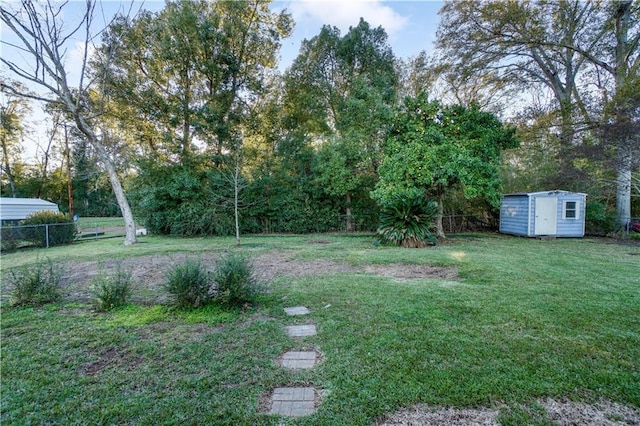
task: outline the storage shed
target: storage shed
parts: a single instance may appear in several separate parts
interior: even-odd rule
[[[531,237],[536,236],[575,237],[583,237],[585,229],[585,216],[586,194],[557,190],[526,193],[517,193],[504,195],[501,200],[500,219],[500,233]]]
[[[59,211],[57,204],[37,198],[8,198],[0,197],[0,222],[10,221],[11,222],[16,222],[24,219],[28,216],[36,212],[44,210],[58,213]]]

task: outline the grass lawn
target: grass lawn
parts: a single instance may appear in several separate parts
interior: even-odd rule
[[[276,386],[311,385],[322,391],[322,403],[313,416],[284,420],[285,424],[314,425],[368,425],[388,413],[419,403],[458,407],[499,407],[503,424],[546,424],[535,408],[535,401],[546,397],[591,402],[604,399],[640,408],[640,247],[593,239],[563,239],[544,241],[487,234],[457,237],[435,248],[407,249],[373,246],[371,235],[252,236],[243,238],[243,251],[254,257],[277,252],[292,262],[331,261],[352,266],[350,271],[276,276],[257,306],[229,313],[214,306],[184,312],[161,305],[133,305],[108,313],[95,313],[89,305],[67,300],[37,308],[11,308],[5,299],[2,304],[2,385],[0,421],[4,424],[161,424],[278,425],[281,419],[258,412],[258,401]],[[135,246],[125,248],[119,239],[84,242],[65,247],[6,254],[1,257],[3,272],[47,258],[69,262],[187,253],[194,255],[235,249],[232,238],[177,239],[148,236]],[[399,278],[374,272],[396,264],[451,266],[458,268],[458,278]],[[307,348],[321,352],[323,361],[312,370],[290,372],[275,363],[283,351]],[[318,334],[300,341],[286,336],[282,326],[310,321],[317,325]],[[286,317],[283,307],[305,305],[312,313],[304,317]]]
[[[79,228],[92,228],[99,227],[97,228],[110,227],[124,227],[124,219],[121,217],[80,217],[77,224]]]

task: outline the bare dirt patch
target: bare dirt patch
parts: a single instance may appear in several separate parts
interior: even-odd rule
[[[626,406],[605,400],[592,404],[562,400],[547,399],[536,402],[546,411],[547,420],[563,426],[586,426],[590,425],[609,426],[621,426],[640,425],[640,410],[634,407]],[[417,405],[408,409],[391,414],[379,421],[374,422],[374,426],[416,426],[420,425],[429,426],[433,425],[456,426],[476,425],[481,426],[496,426],[500,424],[497,419],[500,412],[498,409],[483,408],[473,409],[458,409],[447,407],[437,407],[425,405]]]
[[[134,292],[133,301],[139,303],[166,303],[166,296],[163,288],[168,271],[175,265],[184,262],[188,259],[199,260],[205,268],[212,269],[219,254],[211,253],[205,253],[197,256],[180,254],[146,256],[120,260],[111,260],[103,262],[89,262],[67,263],[65,267],[64,285],[67,289],[68,298],[82,302],[88,302],[91,296],[90,291],[91,281],[100,274],[107,274],[115,270],[118,265],[131,272],[134,280],[139,286]],[[256,276],[261,282],[268,283],[278,276],[302,276],[325,273],[358,271],[358,269],[348,265],[322,259],[307,261],[292,260],[284,254],[279,252],[270,252],[251,259]]]
[[[547,411],[548,417],[553,421],[563,426],[578,425],[596,425],[607,426],[630,425],[640,425],[640,409],[619,404],[610,401],[602,400],[594,404],[587,404],[579,402],[572,402],[567,400],[559,401],[548,399],[539,402]]]
[[[364,269],[366,272],[387,277],[405,279],[418,279],[422,278],[443,279],[451,280],[458,277],[458,272],[457,268],[452,266],[446,267],[426,265],[404,264],[387,264],[385,265],[367,265]]]
[[[387,416],[383,421],[373,423],[376,426],[417,426],[421,425],[428,426],[444,425],[449,426],[465,426],[469,425],[486,426],[491,426],[498,425],[497,421],[498,411],[490,409],[457,409],[444,407],[435,407],[424,405],[419,405],[409,409]]]
[[[67,262],[64,267],[63,285],[66,289],[65,299],[86,303],[91,300],[91,281],[98,275],[112,273],[119,266],[130,272],[137,285],[131,301],[141,304],[167,303],[167,295],[163,288],[167,274],[174,265],[182,263],[189,259],[200,261],[205,268],[212,269],[219,255],[215,253],[203,253],[198,255],[188,254],[158,255],[137,257],[119,260],[114,259],[102,262],[93,261],[87,262]],[[350,272],[363,272],[396,279],[401,282],[405,280],[426,278],[446,280],[455,280],[458,276],[457,268],[425,265],[403,264],[369,265],[362,267],[356,267],[326,259],[302,260],[292,259],[288,254],[278,251],[271,251],[251,259],[257,279],[261,282],[267,284],[279,277],[299,277],[313,275]],[[2,295],[6,297],[11,290],[3,286]]]
[[[98,355],[98,358],[94,361],[85,363],[82,368],[85,375],[92,376],[101,373],[106,368],[112,366],[124,367],[125,371],[132,371],[143,361],[142,358],[134,356],[128,349],[117,349],[112,347],[111,346]]]

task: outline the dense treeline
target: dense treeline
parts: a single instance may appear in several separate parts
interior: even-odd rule
[[[254,0],[241,2],[171,1],[158,13],[144,11],[135,17],[117,16],[102,34],[102,41],[87,62],[87,86],[69,94],[79,101],[70,105],[52,100],[50,139],[38,165],[24,165],[19,158],[29,108],[16,81],[3,80],[2,129],[2,196],[43,197],[82,215],[117,215],[124,203],[114,195],[114,178],[120,180],[136,217],[154,233],[182,235],[221,235],[268,232],[314,232],[377,229],[380,209],[396,197],[420,192],[438,203],[438,237],[450,230],[495,226],[499,196],[505,192],[553,189],[575,190],[589,193],[588,220],[592,231],[610,232],[639,210],[638,160],[640,111],[639,4],[636,0],[611,3],[567,1],[495,2],[451,2],[444,5],[436,52],[430,59],[425,53],[405,60],[394,56],[383,27],[374,28],[362,19],[343,34],[336,27],[324,26],[318,35],[302,42],[298,56],[284,73],[276,71],[280,42],[290,35],[294,23],[289,13],[271,11],[268,2]],[[106,161],[114,168],[106,178],[102,172]],[[17,18],[3,8],[4,23]]]

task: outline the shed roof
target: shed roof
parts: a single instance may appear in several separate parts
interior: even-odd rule
[[[586,196],[587,194],[586,193],[582,193],[563,190],[552,190],[550,191],[525,192],[519,192],[508,194],[504,194],[504,197],[511,196],[535,196],[544,195],[565,194],[573,194],[582,195]]]
[[[18,205],[41,206],[57,206],[57,204],[38,198],[18,198],[0,197],[0,205]]]

